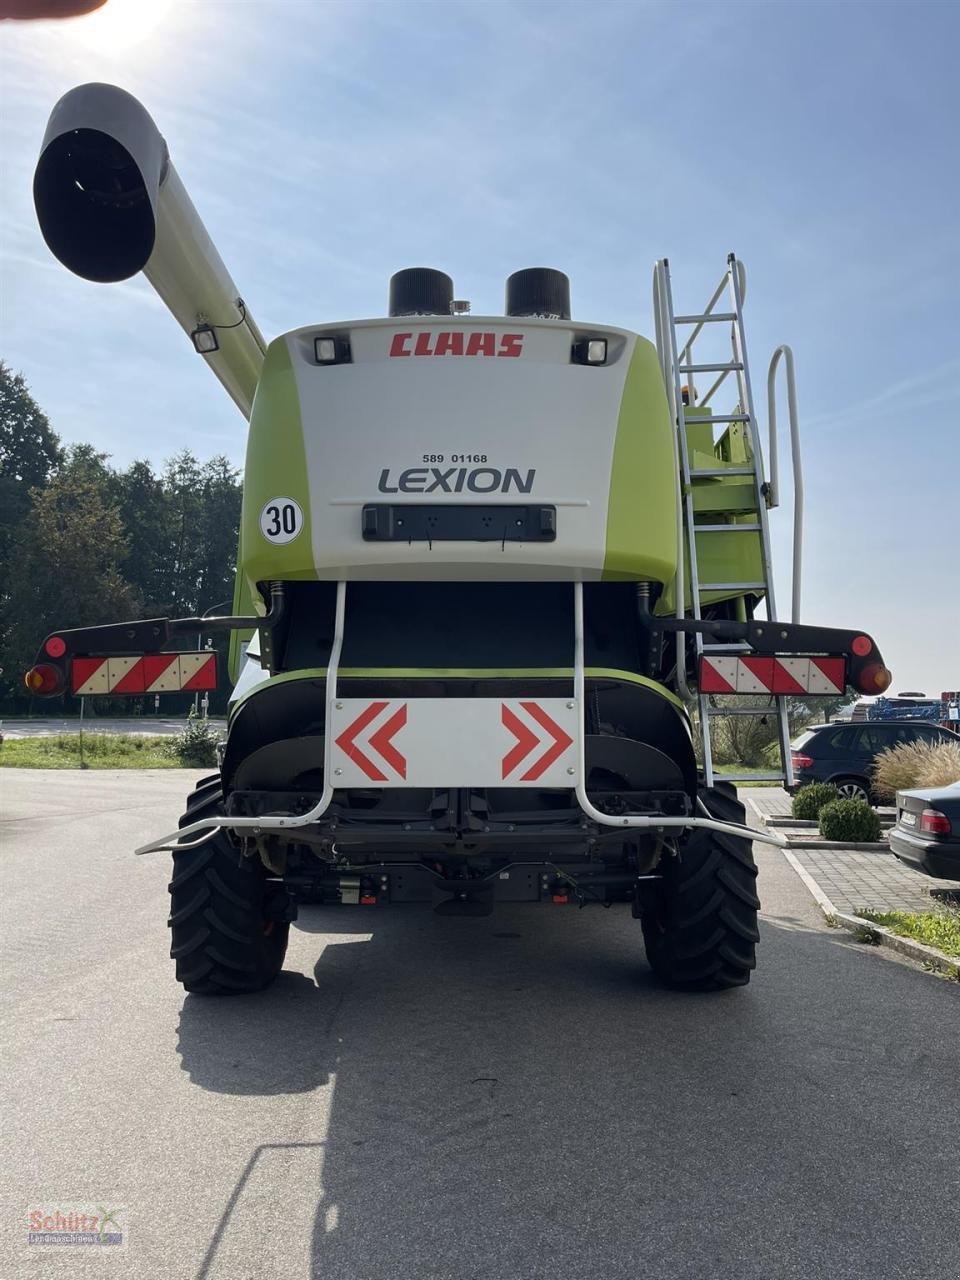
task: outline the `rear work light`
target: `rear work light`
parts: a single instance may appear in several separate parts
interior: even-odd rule
[[[319,365],[330,365],[350,362],[352,358],[349,340],[334,336],[321,336],[314,339],[315,360]]]
[[[219,342],[214,327],[208,324],[201,324],[191,332],[190,337],[198,354],[212,354],[219,350]]]
[[[607,360],[607,339],[583,339],[573,343],[571,355],[573,362],[590,365],[604,365]]]
[[[63,684],[63,674],[56,666],[41,663],[27,671],[24,677],[24,684],[31,693],[42,696],[58,692]]]
[[[948,836],[952,834],[952,827],[950,819],[943,813],[934,809],[928,808],[923,810],[920,820],[919,830],[930,834]]]
[[[801,753],[791,752],[791,764],[794,769],[808,769],[813,767],[814,761],[812,757]]]

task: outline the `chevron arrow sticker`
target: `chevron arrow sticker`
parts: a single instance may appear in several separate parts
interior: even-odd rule
[[[520,780],[526,782],[539,781],[550,767],[573,745],[573,738],[551,718],[536,701],[522,701],[519,706],[538,724],[541,733],[532,732],[504,702],[502,709],[503,722],[517,738],[517,744],[502,760],[502,776],[505,782],[514,770],[536,749],[543,745],[545,732],[549,745],[521,776]]]
[[[406,722],[406,705],[404,704],[374,730],[367,732],[378,720],[390,704],[384,700],[368,704],[356,718],[336,739],[336,745],[362,773],[368,781],[388,782],[388,775],[384,773],[379,762],[392,768],[403,780],[406,776],[406,760],[393,744],[393,737]],[[365,739],[362,747],[359,739]]]
[[[406,787],[420,788],[479,787],[572,787],[575,783],[580,723],[574,700],[559,698],[412,698],[407,700],[342,698],[335,703],[330,715],[330,763],[335,788]]]

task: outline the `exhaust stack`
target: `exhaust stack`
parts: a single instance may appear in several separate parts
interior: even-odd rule
[[[34,200],[41,232],[52,253],[75,274],[91,281],[114,283],[142,271],[243,413],[248,418],[267,347],[171,163],[165,142],[150,115],[134,97],[116,86],[93,83],[72,89],[56,104],[50,116],[34,178]]]

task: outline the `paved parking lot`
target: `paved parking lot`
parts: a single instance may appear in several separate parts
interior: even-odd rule
[[[864,908],[880,911],[892,910],[927,911],[935,908],[936,904],[930,893],[936,889],[946,893],[960,893],[960,883],[932,879],[907,867],[887,851],[846,851],[820,850],[795,847],[790,852],[813,878],[836,908],[849,913]]]
[[[892,910],[919,911],[931,910],[937,905],[931,894],[933,890],[952,895],[960,892],[960,883],[933,879],[901,863],[887,848],[871,850],[807,848],[798,838],[789,851],[817,884],[835,908],[849,913],[862,908],[880,911]],[[790,797],[780,788],[742,789],[741,794],[757,815],[784,817],[790,814]],[[789,837],[798,833],[777,827],[780,833]]]
[[[485,919],[451,920],[423,909],[304,909],[293,933],[284,974],[269,992],[219,1002],[182,994],[167,956],[167,856],[133,859],[131,847],[176,822],[187,780],[182,773],[44,773],[1,769],[6,1158],[0,1171],[2,1279],[253,1280],[662,1280],[942,1280],[960,1273],[956,1216],[960,1138],[960,988],[826,928],[808,892],[777,850],[757,847],[764,907],[759,971],[745,990],[687,997],[659,989],[645,964],[637,925],[625,910],[508,907]],[[122,1254],[39,1252],[25,1243],[31,1205],[79,1202],[118,1208],[130,1242]]]

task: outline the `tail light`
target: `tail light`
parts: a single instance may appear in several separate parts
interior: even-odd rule
[[[27,689],[34,695],[45,696],[59,692],[63,684],[63,676],[60,669],[50,664],[41,663],[28,670],[24,677],[24,683]]]
[[[948,836],[952,834],[952,827],[950,819],[943,813],[934,809],[928,808],[923,810],[920,820],[919,830],[930,834]]]
[[[791,752],[791,762],[793,769],[808,769],[813,767],[814,763],[814,759],[808,755],[796,752]]]

